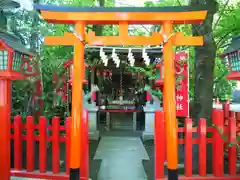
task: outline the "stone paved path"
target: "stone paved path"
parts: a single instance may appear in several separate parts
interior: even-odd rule
[[[138,137],[102,137],[96,152],[94,159],[101,159],[102,161],[100,169],[97,180],[147,180],[147,177],[141,160],[149,160],[149,157],[144,147],[140,138]]]

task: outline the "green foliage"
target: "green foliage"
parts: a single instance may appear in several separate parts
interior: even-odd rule
[[[143,67],[129,66],[126,67],[126,70],[134,72],[139,72],[145,77],[149,80],[155,80],[156,78],[156,71],[154,67],[156,66],[156,63],[153,63],[148,66]]]
[[[225,62],[221,59],[217,57],[215,62],[214,75],[215,76],[214,83],[214,87],[213,92],[214,90],[214,95],[215,97],[219,97],[221,99],[226,99],[226,97],[231,97],[232,95],[232,90],[235,89],[236,85],[236,82],[234,81],[230,81],[226,79],[226,75],[228,74],[228,68],[226,62]]]
[[[152,89],[152,86],[156,79],[156,69],[154,68],[156,65],[156,63],[153,63],[148,66],[143,67],[129,66],[126,67],[126,70],[129,71],[137,73],[140,72],[143,77],[145,78],[143,82],[144,83],[139,86],[142,87],[143,90],[147,91],[152,95],[158,98],[159,100],[159,102],[162,98],[162,92],[160,90],[156,90]]]
[[[240,2],[233,4],[228,3],[226,6],[226,1],[222,0],[220,1],[219,2],[219,11],[218,16],[215,24],[214,25],[214,29],[213,34],[215,38],[217,45],[219,49],[224,47],[231,39],[233,37],[240,34],[240,23],[239,25],[240,19]]]

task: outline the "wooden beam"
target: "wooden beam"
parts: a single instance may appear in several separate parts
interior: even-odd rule
[[[125,45],[130,46],[134,46],[145,45],[143,46],[152,45],[160,45],[163,41],[163,35],[159,33],[155,32],[152,33],[152,36],[126,36],[126,32],[124,32],[124,28],[126,31],[126,26],[122,28],[123,32],[123,37],[121,36],[95,36],[95,32],[89,32],[86,36],[86,41],[88,45],[97,45],[112,46]],[[79,41],[75,35],[72,33],[66,32],[65,31],[64,36],[48,36],[44,38],[44,43],[48,45],[56,45],[71,46],[78,42]],[[186,46],[190,45],[195,46],[199,46],[203,45],[203,37],[194,37],[184,36],[184,33],[180,32],[176,33],[176,34],[169,38],[173,40],[173,44],[177,46]]]
[[[95,36],[95,34],[94,32],[90,32],[86,37],[86,41],[88,45],[99,45],[112,46],[116,46],[120,45],[125,46],[123,45],[133,46],[137,46],[141,45],[145,46],[150,45],[159,45],[163,42],[163,38],[162,34],[155,32],[152,33],[152,36],[122,36]]]
[[[75,35],[72,33],[65,32],[64,35],[65,36],[48,36],[44,37],[44,43],[47,45],[56,45],[71,46],[75,44],[77,39]]]
[[[180,12],[65,12],[49,11],[41,10],[41,16],[47,21],[53,23],[57,23],[61,24],[63,23],[70,24],[74,24],[79,21],[83,21],[87,24],[117,24],[120,22],[128,22],[128,24],[163,24],[164,21],[170,21],[174,24],[181,24],[190,23],[188,24],[197,23],[201,23],[206,17],[207,11],[201,10],[203,11]]]
[[[128,23],[126,22],[122,22],[120,23],[119,24],[119,32],[120,36],[126,38],[124,37],[128,37]]]
[[[178,46],[202,46],[203,44],[203,37],[201,36],[193,36],[195,37],[188,36],[184,36],[184,33],[180,32],[177,33],[173,36],[171,37],[173,42],[173,45]]]

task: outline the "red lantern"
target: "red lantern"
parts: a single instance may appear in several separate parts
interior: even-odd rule
[[[146,92],[146,100],[149,101],[151,100],[151,94],[148,92]]]
[[[109,71],[109,76],[112,77],[112,71]]]
[[[96,92],[93,92],[91,97],[92,101],[96,101]]]
[[[99,70],[97,72],[97,77],[100,77],[101,74]]]
[[[106,78],[107,76],[107,72],[105,70],[103,73],[103,77]]]

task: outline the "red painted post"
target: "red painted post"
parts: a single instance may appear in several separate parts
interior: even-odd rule
[[[70,137],[71,131],[70,133],[71,125],[71,119],[69,116],[66,120],[65,129],[66,127],[66,174],[69,174],[70,170]]]
[[[27,156],[26,154],[27,158],[27,172],[32,172],[34,169],[34,118],[32,116],[28,116],[27,119],[26,129],[27,129]]]
[[[87,108],[86,110],[86,121],[85,126],[86,126],[85,130],[87,131],[85,131],[86,135],[86,165],[87,173],[86,180],[90,179],[89,178],[89,138],[88,134],[89,124],[88,125],[89,121],[89,116]]]
[[[22,119],[20,115],[14,117],[14,169],[17,170],[21,170],[22,168]]]
[[[207,141],[206,136],[207,128],[206,123],[206,119],[201,118],[199,122],[199,126],[198,130],[199,136],[199,153],[200,151],[199,156],[199,175],[202,176],[206,176],[206,147]]]
[[[58,117],[54,117],[52,120],[52,168],[53,174],[58,174],[60,169],[60,140],[59,142],[60,136],[60,118]]]
[[[164,177],[164,170],[165,152],[165,129],[164,112],[159,110],[158,109],[155,113],[155,124],[154,129],[155,127],[154,134],[154,145],[155,151],[154,149],[155,157],[155,179],[165,178]]]
[[[229,113],[229,117],[235,117],[236,112],[230,111]]]
[[[82,150],[81,157],[82,155],[81,159],[82,161],[81,165],[82,163],[81,172],[81,179],[83,180],[87,180],[89,175],[88,168],[89,164],[88,149],[88,111],[86,110],[84,110],[82,122],[82,132],[81,141],[82,147],[81,145],[82,149],[80,150]]]
[[[213,164],[213,175],[217,177],[222,177],[224,174],[224,142],[221,136],[216,128],[213,128],[212,138],[213,138],[212,148]],[[213,112],[213,119],[212,117],[213,124],[215,124],[221,132],[221,133],[223,132],[224,114],[222,110],[218,110],[214,109]]]
[[[192,175],[192,119],[188,118],[186,118],[185,121],[185,176],[187,177],[191,177]]]
[[[236,119],[237,133],[236,131],[237,136],[240,136],[240,112],[237,112],[236,115]],[[240,153],[239,151],[238,154]],[[239,158],[239,155],[238,156]]]
[[[240,119],[240,112],[237,112],[236,115],[236,120],[239,121]]]
[[[39,169],[40,173],[45,173],[46,171],[46,167],[47,151],[47,145],[46,147],[47,143],[47,121],[45,117],[41,116],[39,119]]]
[[[0,151],[0,176],[2,180],[6,180],[10,179],[10,121],[11,101],[10,103],[11,97],[11,82],[10,80],[2,79],[0,81],[0,113],[1,117],[0,124],[1,129],[0,130],[0,142],[1,146]],[[9,53],[9,59],[12,54],[13,53]]]
[[[230,114],[229,115],[230,109],[230,103],[228,100],[223,106],[224,112],[224,116],[227,120],[228,119]]]
[[[237,157],[236,156],[237,150],[236,146],[232,146],[228,148],[228,167],[229,175],[236,175],[236,161]],[[229,131],[228,135],[229,139],[229,143],[231,143],[235,141],[236,139],[236,131],[237,133],[236,124],[236,119],[234,118],[230,118],[229,121],[228,129]]]

